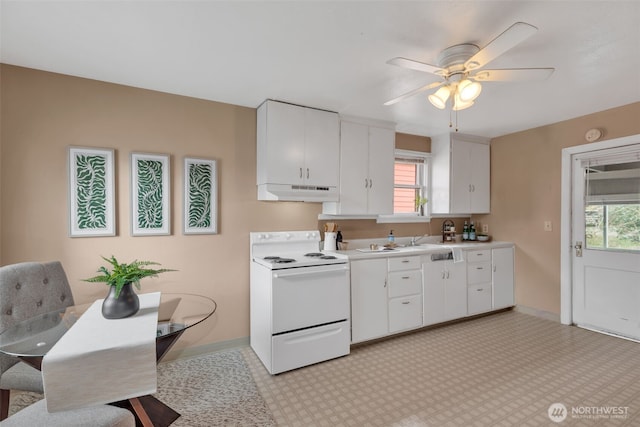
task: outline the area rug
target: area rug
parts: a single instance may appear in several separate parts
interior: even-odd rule
[[[264,401],[258,391],[249,369],[239,349],[233,349],[191,358],[158,364],[158,391],[155,396],[181,414],[171,427],[249,426],[272,426],[276,425]],[[22,393],[12,392],[10,414],[43,397],[33,393]]]

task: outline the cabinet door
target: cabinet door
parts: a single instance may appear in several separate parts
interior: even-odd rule
[[[339,182],[340,148],[339,123],[338,114],[320,110],[305,108],[305,164],[303,176],[307,185],[330,186],[338,187]]]
[[[374,260],[356,260],[351,262],[351,308],[352,342],[358,342],[383,336],[388,334],[388,304],[386,275],[387,271],[387,259],[376,259]]]
[[[453,261],[441,261],[445,266],[446,270],[445,289],[445,314],[446,320],[461,318],[467,316],[467,295],[466,262],[453,263]]]
[[[305,127],[305,108],[279,102],[267,101],[266,135],[266,162],[267,178],[266,182],[278,184],[298,184],[303,182],[304,173]]]
[[[490,213],[490,145],[473,143],[470,146],[471,175],[470,180],[471,185],[470,200],[470,213]]]
[[[395,131],[391,129],[370,127],[369,134],[368,174],[370,181],[370,187],[368,193],[368,214],[393,214],[394,163],[395,159],[394,151],[395,147]]]
[[[389,301],[389,332],[392,333],[417,328],[421,326],[423,321],[422,314],[422,295],[413,295],[411,296],[394,298]]]
[[[450,173],[451,187],[450,212],[457,213],[470,213],[471,170],[472,166],[472,162],[470,154],[471,147],[474,143],[469,143],[465,141],[453,140],[451,147],[451,169]]]
[[[446,273],[444,267],[445,262],[435,262],[428,260],[423,264],[424,287],[423,300],[424,318],[423,323],[425,326],[439,323],[446,320],[444,303],[445,299],[444,289]]]
[[[512,246],[511,248],[498,248],[492,250],[493,268],[493,308],[497,309],[514,306],[514,250]]]
[[[344,121],[341,123],[340,152],[341,157],[340,164],[340,201],[338,204],[338,214],[366,214],[368,181],[368,127],[364,125]]]

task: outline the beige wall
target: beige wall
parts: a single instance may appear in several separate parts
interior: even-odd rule
[[[218,312],[203,327],[195,328],[179,341],[180,346],[197,345],[249,336],[249,252],[248,231],[300,229],[316,229],[320,204],[258,202],[256,195],[255,109],[246,108],[10,66],[2,65],[2,123],[0,241],[2,265],[31,260],[61,260],[68,275],[76,301],[83,302],[104,297],[107,290],[104,285],[79,281],[93,274],[102,261],[99,255],[113,255],[122,260],[149,259],[180,271],[142,281],[143,290],[179,291],[206,295],[218,301]],[[116,149],[117,237],[69,238],[67,226],[67,150],[68,145],[112,148]],[[172,236],[129,237],[129,156],[132,151],[171,154],[172,208]],[[184,155],[218,159],[220,214],[218,235],[183,236],[182,231],[182,164]]]
[[[249,231],[321,229],[323,222],[316,220],[322,205],[311,203],[262,202],[256,201],[255,170],[255,109],[246,108],[22,68],[2,65],[0,87],[0,265],[30,260],[61,260],[68,274],[77,302],[84,302],[105,296],[106,287],[80,281],[91,275],[101,263],[100,255],[115,255],[123,260],[150,259],[181,271],[142,281],[144,290],[180,291],[208,295],[220,303],[215,317],[199,328],[195,328],[179,341],[180,348],[246,337],[249,330]],[[591,127],[603,128],[607,139],[640,133],[640,104],[636,104],[492,140],[492,215],[474,218],[488,224],[495,239],[515,241],[517,248],[517,303],[559,313],[559,285],[560,149],[584,142],[583,133]],[[67,149],[68,145],[106,147],[116,149],[117,237],[69,238],[67,227]],[[172,236],[129,237],[129,156],[131,152],[171,153],[172,185]],[[220,235],[182,236],[181,165],[184,156],[199,156],[219,160]],[[384,237],[391,227],[399,237],[439,232],[440,220],[427,224],[377,224],[370,220],[339,221],[346,239]],[[397,134],[397,148],[430,151],[430,138]],[[542,231],[543,220],[553,220],[554,231],[546,234]]]
[[[516,245],[516,303],[537,309],[560,314],[560,240],[561,178],[561,150],[567,147],[585,144],[584,134],[588,129],[597,128],[604,130],[603,139],[612,139],[640,133],[640,102],[629,105],[550,125],[496,138],[491,141],[491,215],[473,217],[490,226],[490,233],[496,239],[513,241]],[[552,221],[553,232],[543,232],[543,223],[547,220]]]

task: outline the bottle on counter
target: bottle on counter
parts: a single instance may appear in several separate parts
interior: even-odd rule
[[[343,237],[341,231],[339,230],[338,229],[336,237],[336,241],[337,243],[341,243],[343,241]]]
[[[469,226],[467,221],[465,221],[464,224],[462,236],[462,238],[464,241],[469,240]]]
[[[473,220],[470,225],[469,232],[469,240],[474,241],[476,240],[476,231],[475,226]]]
[[[395,241],[395,236],[393,234],[393,230],[390,230],[390,232],[388,236],[388,242],[389,244],[393,244]]]

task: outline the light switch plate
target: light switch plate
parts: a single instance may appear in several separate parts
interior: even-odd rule
[[[482,224],[482,233],[484,234],[488,234],[489,232],[489,228],[488,224]]]
[[[551,230],[552,232],[552,222],[550,221],[544,221],[544,231],[550,232]]]

